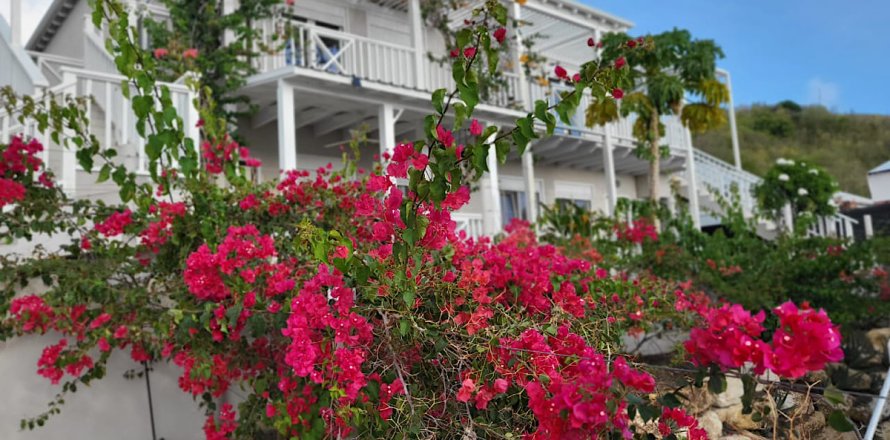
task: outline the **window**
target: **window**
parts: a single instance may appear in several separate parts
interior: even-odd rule
[[[587,210],[591,210],[592,204],[589,199],[577,199],[561,198],[557,198],[556,203],[562,207],[567,207],[567,205],[574,205],[580,208]]]
[[[502,218],[502,225],[506,226],[515,218],[525,220],[529,220],[529,210],[527,193],[524,181],[522,177],[508,176],[500,176],[499,180],[500,192],[500,199]],[[539,179],[536,183],[536,192],[535,197],[536,203],[540,203],[543,183]]]
[[[554,183],[554,192],[556,203],[564,207],[569,204],[574,204],[574,205],[587,210],[592,210],[593,202],[594,187],[590,184],[571,182],[558,181]]]
[[[502,225],[506,226],[514,219],[516,218],[524,220],[528,220],[528,205],[525,191],[517,191],[503,190],[500,192],[501,197]]]

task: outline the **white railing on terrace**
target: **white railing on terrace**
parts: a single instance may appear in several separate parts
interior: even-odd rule
[[[124,98],[121,88],[125,84],[123,76],[65,67],[60,67],[60,75],[63,81],[47,90],[47,99],[52,95],[59,103],[65,97],[87,97],[85,112],[89,120],[88,133],[95,135],[103,148],[115,148],[118,153],[117,160],[129,168],[142,173],[147,172],[147,157],[144,150],[145,142],[136,129],[136,118],[129,100]],[[44,146],[42,159],[58,178],[61,185],[69,194],[74,194],[77,182],[78,167],[73,149],[54,143],[48,133],[40,134],[33,120],[28,120],[22,125],[18,120],[20,113],[9,114],[4,110],[0,110],[0,142],[6,142],[12,137],[20,134],[39,140]],[[168,87],[174,107],[183,121],[183,126],[187,133],[197,144],[199,135],[197,124],[200,117],[192,104],[193,94],[184,85],[172,84],[162,84]]]
[[[261,71],[267,71],[289,66],[304,67],[341,75],[409,88],[416,88],[418,75],[414,70],[414,48],[384,42],[356,35],[299,22],[292,22],[290,38],[286,39],[281,38],[282,32],[274,20],[264,20],[258,24],[261,39],[271,52],[261,55],[255,62],[255,67]]]
[[[710,197],[709,193],[716,192],[729,201],[733,184],[737,187],[741,200],[743,211],[747,216],[753,213],[756,203],[756,199],[753,193],[756,186],[762,181],[760,177],[746,171],[738,169],[734,166],[695,148],[694,153],[697,180],[699,188],[706,192],[699,197]],[[810,236],[832,237],[854,239],[853,225],[859,221],[840,213],[831,216],[817,217],[815,223],[810,226],[805,233]]]
[[[728,200],[731,194],[732,186],[736,185],[744,211],[751,214],[755,203],[753,193],[754,187],[761,181],[760,177],[746,171],[738,169],[732,165],[700,150],[694,149],[694,155],[698,187],[706,191],[715,191]]]
[[[832,216],[824,217],[817,217],[814,222],[807,231],[807,235],[812,236],[843,238],[848,238],[852,239],[854,235],[853,224],[858,224],[857,220],[851,217],[839,213]]]
[[[455,232],[459,234],[462,231],[466,233],[467,237],[474,238],[478,238],[484,235],[483,220],[483,214],[457,213],[452,213],[451,215],[452,219],[456,224]]]

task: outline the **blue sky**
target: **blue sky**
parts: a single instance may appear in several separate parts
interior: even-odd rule
[[[821,103],[838,112],[890,114],[890,0],[578,0],[591,6],[635,22],[631,34],[657,33],[674,27],[687,28],[695,37],[713,39],[723,47],[726,57],[717,64],[729,70],[732,76],[735,104],[772,103],[785,99],[791,99],[800,103]]]

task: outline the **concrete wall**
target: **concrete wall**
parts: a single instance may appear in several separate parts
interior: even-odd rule
[[[88,387],[80,385],[77,392],[68,396],[60,414],[51,417],[45,426],[32,431],[20,431],[21,418],[30,418],[45,411],[61,386],[53,386],[50,381],[36,373],[36,364],[44,347],[59,341],[58,336],[44,335],[23,338],[0,344],[0,386],[4,390],[0,410],[0,438],[7,440],[52,440],[72,438],[98,440],[151,439],[151,431],[145,379],[124,380],[123,374],[128,370],[142,367],[131,360],[127,353],[116,353],[111,357],[106,377]],[[157,438],[191,440],[204,439],[201,427],[205,418],[191,396],[178,389],[177,381],[180,371],[176,366],[158,365],[150,375]]]

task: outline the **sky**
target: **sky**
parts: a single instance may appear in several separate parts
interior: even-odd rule
[[[802,104],[821,104],[835,111],[845,113],[890,114],[890,0],[578,0],[584,3],[635,23],[632,34],[656,33],[678,27],[690,30],[694,37],[714,39],[724,50],[726,57],[717,64],[731,72],[735,104],[774,103],[788,98]],[[23,0],[24,40],[29,36],[52,0]],[[0,0],[0,12],[8,18],[9,0]]]
[[[578,0],[583,3],[633,22],[632,35],[661,32],[676,27],[688,29],[695,38],[714,39],[723,49],[726,56],[717,65],[730,71],[732,79],[733,95],[736,105],[756,103],[772,103],[788,99],[804,104],[821,104],[839,113],[890,114],[890,0]]]

